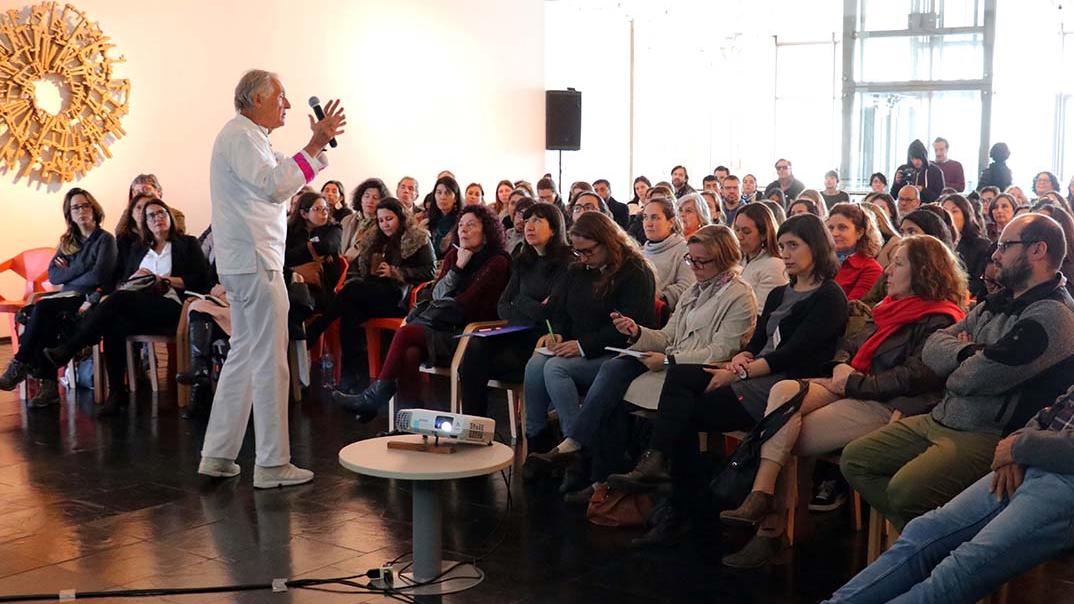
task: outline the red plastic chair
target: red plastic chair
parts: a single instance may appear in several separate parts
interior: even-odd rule
[[[367,350],[368,371],[370,380],[375,380],[379,374],[382,366],[381,353],[382,348],[381,331],[397,331],[402,326],[404,318],[375,318],[367,320],[363,324],[365,331]],[[422,283],[412,288],[408,300],[408,310],[413,309],[416,304],[417,298],[420,291],[434,282],[430,281]]]
[[[34,248],[22,252],[16,256],[0,263],[0,273],[11,270],[25,279],[25,286],[22,300],[11,300],[0,297],[0,313],[7,314],[12,345],[12,353],[18,352],[18,334],[15,323],[15,314],[28,303],[31,297],[36,293],[52,291],[56,289],[47,280],[47,272],[49,264],[57,251],[53,248]]]
[[[325,330],[320,339],[310,350],[310,360],[311,366],[318,363],[325,349],[332,354],[334,359],[334,367],[333,371],[335,382],[338,383],[341,377],[341,346],[338,319]],[[338,294],[345,284],[349,263],[345,257],[340,256],[336,261],[340,263],[341,271],[340,276],[333,291]]]

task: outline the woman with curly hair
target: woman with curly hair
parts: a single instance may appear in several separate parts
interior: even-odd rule
[[[332,398],[354,413],[361,422],[370,422],[398,391],[408,400],[416,400],[419,383],[419,366],[424,360],[436,365],[447,365],[457,341],[453,339],[467,323],[497,319],[497,300],[508,283],[511,260],[504,248],[503,228],[494,212],[485,205],[465,206],[459,213],[450,248],[442,261],[436,284],[423,290],[431,292],[431,298],[421,302],[408,316],[406,325],[395,334],[378,378],[358,396],[335,391]],[[442,187],[450,177],[438,180],[437,190]]]
[[[791,474],[782,471],[791,455],[810,458],[837,450],[854,440],[888,424],[895,411],[905,416],[924,414],[941,399],[944,383],[921,359],[921,353],[928,336],[961,320],[966,314],[959,305],[965,298],[966,280],[955,256],[943,243],[929,236],[912,236],[901,240],[887,269],[887,296],[874,310],[875,328],[838,355],[851,360],[837,364],[825,377],[806,380],[788,380],[776,383],[769,392],[766,416],[797,395],[804,394],[799,410],[761,448],[761,460],[751,493],[738,508],[720,513],[721,520],[728,525],[761,526],[753,540],[737,553],[724,557],[724,565],[748,569],[766,564],[778,551],[785,522],[782,502],[791,487]]]
[[[353,262],[361,251],[361,243],[367,232],[376,226],[376,208],[380,200],[388,198],[390,194],[384,182],[378,178],[369,178],[362,182],[356,189],[353,195],[351,205],[354,213],[344,217],[341,223],[342,231],[341,254],[349,262]]]

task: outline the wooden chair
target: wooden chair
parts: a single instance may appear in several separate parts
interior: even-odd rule
[[[0,296],[0,314],[7,314],[13,356],[19,350],[19,334],[15,320],[15,315],[26,305],[32,303],[38,294],[54,290],[53,286],[47,281],[47,272],[48,266],[56,252],[55,248],[32,248],[0,263],[0,273],[11,271],[24,278],[23,299],[7,299]],[[26,386],[24,382],[19,385],[18,391],[20,398],[27,398]]]
[[[126,338],[126,352],[128,379],[128,385],[131,393],[135,394],[137,387],[136,358],[134,345],[138,343],[146,344],[149,363],[151,389],[154,393],[159,392],[158,369],[155,344],[165,344],[168,348],[168,367],[167,374],[173,381],[176,373],[176,359],[177,355],[176,337],[172,335],[134,335]]]

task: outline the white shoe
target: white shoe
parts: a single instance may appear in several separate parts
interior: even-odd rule
[[[289,463],[284,465],[271,467],[255,466],[253,488],[263,489],[298,485],[310,482],[314,477],[314,472],[300,468]]]
[[[221,478],[229,478],[234,477],[240,474],[241,469],[239,465],[228,459],[211,457],[203,457],[199,465],[198,473],[203,475]]]

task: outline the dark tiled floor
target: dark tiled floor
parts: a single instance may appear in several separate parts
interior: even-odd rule
[[[58,409],[28,412],[13,393],[0,393],[0,594],[56,592],[62,589],[164,588],[263,582],[279,577],[332,577],[359,573],[409,551],[411,489],[407,483],[355,476],[337,465],[340,447],[384,429],[385,421],[362,427],[345,414],[314,399],[292,406],[291,425],[294,460],[319,474],[312,484],[290,489],[255,492],[251,485],[252,434],[238,460],[245,470],[240,480],[212,481],[195,475],[204,424],[180,420],[169,391],[154,399],[144,391],[127,416],[101,422],[91,418],[92,398],[84,391]],[[719,555],[741,543],[743,535],[688,539],[672,550],[638,553],[627,546],[635,530],[602,528],[586,523],[582,510],[563,506],[549,489],[524,487],[516,477],[511,487],[513,507],[505,517],[508,492],[499,476],[458,481],[445,487],[445,548],[471,555],[490,552],[480,563],[488,578],[474,590],[444,598],[450,602],[484,603],[589,602],[641,603],[722,602],[806,603],[819,601],[861,566],[865,551],[864,533],[854,533],[845,514],[817,518],[817,535],[788,555],[784,564],[749,573],[727,572],[719,566]],[[1074,602],[1071,558],[1048,564],[1014,583],[1009,602]],[[386,601],[380,596],[292,591],[286,594],[258,592],[144,598],[136,602],[278,603]],[[5,344],[0,361],[6,365],[8,354]]]

